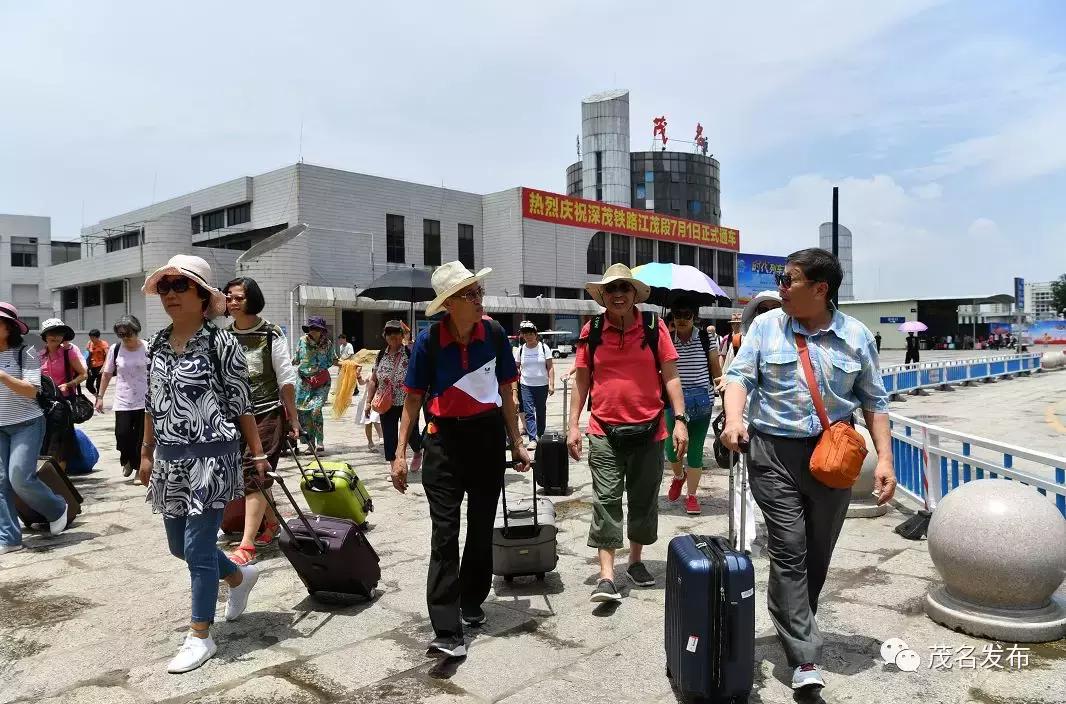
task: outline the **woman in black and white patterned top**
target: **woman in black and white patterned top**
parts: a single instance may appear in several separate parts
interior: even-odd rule
[[[149,349],[145,428],[140,471],[141,483],[146,484],[154,512],[163,513],[170,552],[187,563],[192,583],[192,612],[190,632],[167,670],[176,674],[197,668],[214,655],[216,648],[208,630],[214,619],[220,578],[231,586],[225,619],[235,620],[247,605],[248,594],[258,577],[256,565],[236,566],[215,544],[226,503],[243,495],[240,438],[245,439],[261,481],[269,468],[252,412],[250,387],[244,351],[234,336],[207,321],[225,311],[225,296],[210,284],[210,266],[200,257],[178,255],[148,278],[142,291],[158,296],[173,324],[151,338]]]

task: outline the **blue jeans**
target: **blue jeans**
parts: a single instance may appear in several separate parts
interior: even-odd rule
[[[192,603],[192,621],[212,623],[214,619],[219,588],[219,581],[238,569],[216,545],[217,534],[222,522],[223,509],[205,509],[201,515],[164,517],[164,524],[170,553],[187,563],[191,579]]]
[[[530,386],[522,384],[521,389],[522,410],[525,415],[526,433],[530,440],[536,440],[544,433],[546,425],[546,404],[548,396],[548,386]]]
[[[66,501],[56,494],[37,477],[38,458],[45,433],[46,422],[43,416],[32,420],[0,427],[0,545],[21,545],[22,537],[14,501],[15,493],[32,508],[50,520],[59,519],[66,507]]]

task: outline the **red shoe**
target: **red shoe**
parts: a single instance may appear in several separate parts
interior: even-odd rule
[[[696,496],[694,495],[688,495],[685,502],[685,510],[688,515],[699,515],[701,512],[701,508]]]
[[[685,480],[683,476],[679,478],[676,477],[672,479],[668,492],[668,499],[671,503],[677,501],[680,497]]]

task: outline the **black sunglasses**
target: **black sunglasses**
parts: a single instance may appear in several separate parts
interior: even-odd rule
[[[677,312],[673,313],[673,318],[677,320],[691,320],[696,316],[691,312],[686,311],[682,312]]]
[[[613,282],[604,286],[604,291],[609,294],[620,293],[626,293],[634,289],[630,284],[622,282]]]
[[[797,279],[788,274],[775,274],[775,280],[778,286],[786,289],[790,288],[795,283],[803,283],[812,282],[812,280],[804,279]]]
[[[172,279],[161,279],[157,284],[156,288],[159,295],[166,295],[172,291],[179,294],[184,293],[192,287],[193,283],[191,280],[185,277],[179,277]]]

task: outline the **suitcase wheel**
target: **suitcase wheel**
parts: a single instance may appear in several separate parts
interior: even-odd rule
[[[511,576],[505,576],[504,578],[505,582],[509,584],[513,583],[515,577]]]

